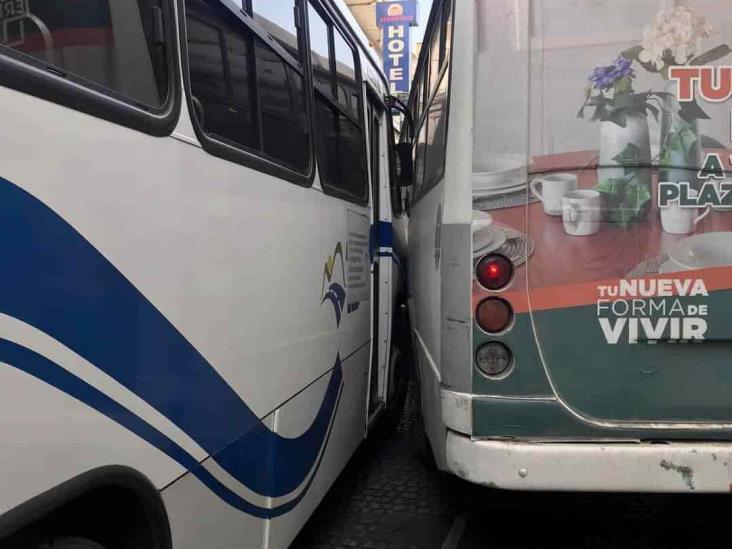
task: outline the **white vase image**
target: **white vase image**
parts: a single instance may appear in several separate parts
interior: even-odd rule
[[[664,91],[668,94],[664,99],[661,120],[661,143],[659,164],[660,168],[659,181],[679,183],[688,182],[696,187],[698,181],[697,173],[703,166],[703,153],[698,120],[687,122],[680,115],[681,106],[676,98],[676,84],[672,80],[665,84]]]
[[[651,185],[651,151],[649,127],[647,118],[641,114],[632,114],[627,116],[627,121],[625,127],[619,125],[611,121],[602,122],[601,129],[601,144],[600,148],[598,182],[613,178],[626,178],[626,169],[615,159],[626,151],[629,145],[634,145],[637,149],[638,153],[637,162],[632,163],[637,173],[634,183]]]

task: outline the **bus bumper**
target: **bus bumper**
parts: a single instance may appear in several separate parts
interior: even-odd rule
[[[731,491],[732,443],[680,443],[658,444],[630,443],[553,443],[477,440],[448,430],[446,445],[447,468],[450,472],[470,482],[501,489],[537,491],[662,492],[684,492],[727,493]]]

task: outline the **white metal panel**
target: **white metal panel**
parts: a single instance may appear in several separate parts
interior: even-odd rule
[[[472,415],[473,395],[441,389],[441,401],[442,421],[447,428],[463,434],[472,435]]]
[[[352,356],[344,359],[343,366],[343,387],[338,406],[338,413],[332,426],[329,441],[316,475],[306,495],[294,510],[287,514],[271,520],[268,538],[270,548],[284,548],[290,544],[304,523],[311,515],[333,482],[340,473],[350,457],[365,436],[365,397],[368,385],[368,362],[370,355],[370,346],[366,345]],[[312,407],[312,402],[305,398],[296,398],[277,413],[283,432],[293,432],[303,424],[292,418],[299,413],[307,413]]]
[[[447,440],[447,465],[451,472],[469,481],[503,489],[524,490],[600,491],[619,492],[706,492],[729,493],[732,479],[732,443],[670,443],[666,444],[552,443],[489,441],[473,441],[468,437],[449,432]]]
[[[2,390],[0,401],[0,438],[2,445],[0,456],[0,470],[2,474],[2,489],[0,493],[0,514],[66,481],[92,469],[109,465],[123,465],[141,471],[157,486],[161,487],[183,473],[184,469],[160,451],[126,429],[95,410],[9,364],[0,363],[0,386]]]
[[[410,212],[409,233],[409,285],[411,297],[414,303],[412,320],[424,343],[426,352],[437,365],[439,372],[441,312],[441,257],[442,195],[444,184],[440,184],[415,204]]]
[[[353,314],[344,330],[336,334],[332,309],[321,305],[323,265],[345,233],[346,214],[343,202],[213,157],[202,150],[173,139],[156,139],[5,89],[0,89],[0,101],[9,106],[4,122],[12,130],[0,133],[4,162],[2,176],[28,191],[63,217],[111,261],[217,369],[258,415],[264,416],[316,378],[332,368],[336,352],[348,353],[365,341],[360,322],[368,323],[368,308]],[[37,162],[38,151],[43,151],[43,162]]]
[[[190,474],[181,478],[162,493],[170,521],[174,549],[201,549],[264,548],[266,522],[241,512],[221,500],[195,477]]]

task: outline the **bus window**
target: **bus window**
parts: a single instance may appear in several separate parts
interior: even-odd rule
[[[423,193],[427,192],[438,183],[444,174],[446,154],[447,111],[449,92],[449,79],[446,73],[440,82],[435,96],[428,110],[427,117],[427,122],[426,154],[424,172],[424,184]]]
[[[358,89],[356,85],[355,64],[354,51],[346,42],[339,32],[334,32],[334,39],[336,66],[338,102],[352,114],[358,118]]]
[[[430,43],[430,48],[429,57],[430,61],[429,66],[429,75],[428,98],[430,98],[434,92],[437,85],[441,67],[441,48],[442,44],[441,25],[434,26],[434,31]]]
[[[294,58],[299,58],[298,33],[295,20],[295,1],[286,2],[267,0],[252,0],[252,6],[253,16],[256,22],[283,46]]]
[[[425,176],[425,158],[427,151],[427,133],[428,119],[425,118],[417,137],[415,148],[414,183],[414,188],[411,199],[416,200],[422,196]]]
[[[425,106],[426,82],[426,76],[423,71],[419,78],[416,90],[417,90],[416,101],[415,99],[416,112],[414,118],[415,124],[419,124],[420,118],[424,112]]]
[[[323,93],[329,94],[332,93],[330,50],[330,30],[329,26],[315,9],[310,9],[308,14],[311,57],[315,85],[322,88]]]
[[[368,195],[366,171],[364,132],[359,111],[360,102],[357,82],[355,52],[340,33],[313,4],[309,2],[308,11],[311,51],[316,91],[316,150],[323,189],[327,192],[360,202],[366,201]]]
[[[40,62],[127,97],[149,108],[159,108],[166,102],[168,95],[168,68],[164,49],[160,47],[162,37],[156,36],[155,29],[162,25],[162,13],[159,0],[147,0],[113,2],[106,0],[88,0],[84,2],[59,2],[55,0],[34,0],[31,5],[25,2],[4,3],[3,23],[0,44]]]
[[[452,42],[453,16],[452,7],[452,0],[447,0],[444,5],[443,20],[443,34],[442,32],[443,40],[443,64],[450,61],[450,57]]]
[[[303,77],[282,61],[280,57],[260,40],[256,40],[256,57],[262,136],[262,151],[267,155],[281,160],[285,163],[302,171],[307,168],[310,155],[306,130],[303,125],[305,118],[300,114],[305,113]],[[301,126],[300,131],[293,131],[299,122]]]
[[[252,45],[243,26],[239,23],[237,18],[223,7],[216,7],[204,0],[187,0],[186,6],[190,76],[192,94],[201,107],[199,121],[206,132],[246,148],[256,148],[258,144],[254,110],[251,68],[248,61],[252,56]]]
[[[239,17],[218,2],[203,0],[186,0],[186,8],[190,82],[198,122],[207,135],[232,145],[277,161],[303,174],[309,168],[310,146],[305,109],[303,76],[246,26]]]

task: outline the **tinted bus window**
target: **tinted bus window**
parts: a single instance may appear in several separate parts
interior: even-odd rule
[[[322,92],[328,94],[332,93],[330,50],[330,31],[329,26],[323,19],[317,10],[311,8],[308,12],[310,42],[314,81],[316,85],[321,87]]]
[[[356,80],[354,51],[337,30],[334,34],[334,39],[337,79],[337,96],[338,102],[355,116],[357,116],[358,110],[358,93],[356,84]]]
[[[303,172],[309,168],[310,150],[302,74],[284,60],[227,8],[215,0],[186,0],[189,65],[192,97],[198,122],[206,134],[235,146],[277,161],[292,169]]]
[[[72,2],[53,0],[2,2],[0,43],[58,69],[128,97],[139,103],[152,108],[162,107],[168,96],[167,63],[161,37],[155,36],[155,29],[162,25],[162,13],[159,2],[152,0],[125,1],[95,0],[79,0]]]
[[[427,129],[428,121],[426,118],[417,136],[415,145],[414,162],[414,186],[413,197],[416,199],[422,196],[423,187],[425,175],[425,158],[427,150]]]
[[[260,40],[256,40],[256,59],[261,117],[262,139],[262,149],[265,154],[279,159],[292,166],[302,169],[307,167],[310,154],[305,126],[305,112],[303,78]]]
[[[208,2],[201,0],[187,0],[187,28],[191,89],[200,122],[206,132],[246,148],[257,148],[258,144],[249,60],[252,55],[252,44],[243,25],[223,7],[214,8]]]
[[[444,52],[443,60],[449,62],[451,57],[452,37],[453,18],[452,7],[452,0],[447,0],[445,3],[443,30],[443,40],[444,46],[443,50]]]
[[[359,113],[360,103],[359,87],[357,83],[355,52],[338,30],[313,5],[309,5],[308,14],[314,76],[316,83],[316,151],[319,163],[320,177],[324,189],[346,198],[362,201],[368,197],[364,133]]]
[[[424,174],[424,184],[423,193],[427,193],[433,186],[437,184],[444,175],[446,155],[447,116],[448,88],[449,79],[446,73],[440,82],[435,97],[428,110],[426,123],[427,127],[426,148]]]
[[[441,29],[441,25],[434,26],[434,31],[431,39],[429,57],[430,61],[429,70],[429,78],[428,97],[430,97],[435,90],[440,72],[441,66],[441,48],[442,44]]]
[[[295,6],[293,1],[271,0],[252,0],[252,8],[255,21],[274,38],[289,52],[295,57],[298,58],[298,34],[295,19]]]

